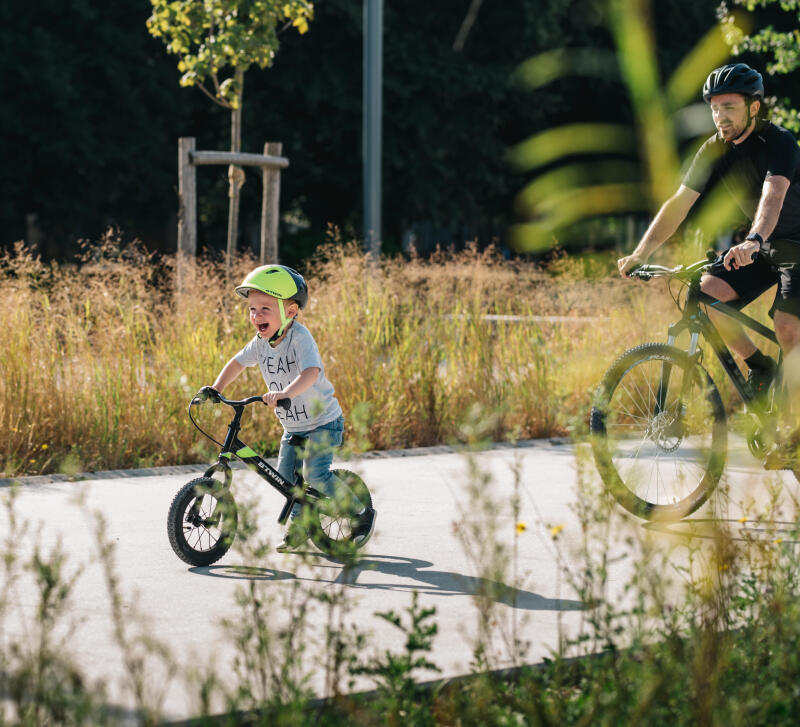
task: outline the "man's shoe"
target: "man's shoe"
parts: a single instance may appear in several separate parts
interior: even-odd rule
[[[760,398],[765,397],[775,377],[778,368],[777,363],[771,357],[767,357],[770,363],[768,367],[762,368],[749,369],[747,380],[748,385],[753,395]]]
[[[370,538],[374,530],[376,516],[376,512],[372,507],[368,507],[353,519],[353,528],[351,538],[352,542],[358,547],[362,547]]]
[[[307,531],[301,526],[299,522],[292,520],[287,530],[283,540],[276,546],[276,550],[282,553],[296,551],[307,542],[308,536]]]
[[[788,434],[784,434],[767,450],[764,461],[764,468],[767,470],[780,470],[785,469],[792,470],[800,466],[800,431],[795,431]]]

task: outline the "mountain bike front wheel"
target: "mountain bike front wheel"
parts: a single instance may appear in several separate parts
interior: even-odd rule
[[[354,553],[356,546],[352,539],[356,512],[365,508],[372,507],[372,497],[366,485],[358,475],[348,470],[338,469],[332,471],[336,481],[336,495],[322,500],[312,510],[308,534],[314,545],[326,554],[336,557],[345,557]]]
[[[170,507],[167,520],[169,542],[177,556],[185,562],[195,566],[208,566],[220,559],[230,548],[235,537],[238,520],[237,508],[230,490],[220,481],[211,477],[199,477],[184,485],[175,496]]]
[[[727,445],[727,424],[725,411],[716,385],[699,363],[684,352],[667,344],[652,343],[642,345],[625,352],[609,369],[594,397],[590,425],[591,441],[596,464],[605,486],[622,506],[633,514],[646,519],[680,519],[697,510],[707,499],[717,484],[725,464]]]

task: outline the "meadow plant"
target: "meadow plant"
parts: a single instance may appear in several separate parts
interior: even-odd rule
[[[302,575],[302,568],[313,574],[321,556],[312,552],[297,554],[297,578],[277,589],[273,580],[287,577],[262,566],[267,543],[258,540],[250,505],[243,504],[236,571],[243,580],[237,599],[239,609],[223,626],[237,652],[231,664],[216,664],[217,671],[190,675],[198,689],[198,723],[293,725],[311,721],[320,725],[379,724],[547,725],[686,724],[792,724],[800,665],[795,646],[800,635],[798,527],[785,519],[776,492],[737,521],[724,513],[732,503],[724,501],[705,518],[643,525],[622,512],[600,487],[586,447],[579,445],[576,463],[580,490],[575,512],[580,537],[565,544],[557,527],[531,522],[531,529],[544,527],[566,583],[584,604],[581,623],[569,622],[548,660],[534,667],[524,667],[526,624],[506,623],[495,605],[513,605],[518,579],[512,530],[519,533],[520,468],[510,462],[517,483],[509,500],[500,502],[484,496],[488,476],[468,453],[470,513],[459,518],[467,556],[479,577],[475,600],[477,621],[474,672],[469,678],[420,684],[436,667],[431,651],[437,630],[436,613],[413,597],[409,608],[375,615],[395,625],[405,638],[399,651],[375,647],[363,625],[352,620],[354,561],[342,564],[335,582]],[[3,563],[0,615],[6,618],[19,579],[32,577],[38,596],[34,627],[23,642],[2,629],[2,685],[9,698],[9,721],[30,724],[114,724],[120,717],[106,704],[106,685],[89,683],[69,652],[69,603],[81,567],[69,567],[58,548],[49,553],[34,547],[30,560],[21,557],[20,545],[31,533],[13,514],[13,488],[7,502],[8,541]],[[136,630],[140,615],[123,607],[114,558],[102,517],[94,516],[95,536],[109,594],[113,625],[141,724],[157,724],[165,684],[153,674],[175,673],[176,665],[165,647]],[[312,682],[322,666],[327,700],[315,700]],[[494,425],[490,419],[467,434],[475,441]],[[564,548],[576,547],[572,563],[568,568]],[[373,690],[352,695],[354,687],[374,686]],[[502,663],[517,665],[514,670],[495,670]]]
[[[16,488],[10,488],[3,495],[3,518],[7,525],[4,547],[0,612],[0,691],[4,697],[0,710],[0,721],[4,724],[56,725],[75,724],[112,724],[113,711],[105,703],[105,685],[87,681],[70,651],[69,644],[75,625],[70,613],[74,587],[82,569],[68,563],[60,543],[48,551],[35,539],[29,558],[20,551],[20,540],[35,538],[28,524],[19,520],[15,511]],[[16,614],[18,587],[23,580],[33,584],[34,608],[20,615]],[[9,622],[20,618],[23,630],[8,628]]]
[[[550,660],[540,668],[487,676],[486,669],[525,662],[527,625],[498,618],[497,603],[512,605],[522,577],[516,566],[522,481],[517,467],[511,500],[499,503],[487,496],[487,475],[473,462],[467,484],[471,511],[459,524],[462,544],[477,578],[475,679],[436,689],[411,689],[421,671],[434,664],[428,657],[435,617],[413,600],[406,620],[394,613],[382,614],[407,635],[405,651],[369,653],[369,635],[350,620],[357,558],[345,561],[335,584],[298,580],[289,587],[270,590],[272,576],[258,564],[270,544],[257,541],[255,521],[240,502],[239,552],[245,561],[239,616],[226,626],[238,650],[234,687],[214,673],[198,675],[199,711],[209,717],[214,705],[294,718],[316,711],[319,724],[378,723],[388,712],[399,722],[411,708],[418,724],[616,724],[633,722],[693,724],[791,724],[800,664],[794,646],[800,634],[796,527],[777,513],[778,490],[745,518],[759,525],[746,531],[731,517],[724,482],[705,525],[642,525],[623,514],[600,486],[585,447],[578,443],[578,569],[561,568],[564,582],[585,604],[579,627],[564,628]],[[546,267],[475,250],[372,264],[352,245],[328,246],[306,271],[313,295],[305,318],[317,337],[347,417],[352,451],[456,441],[470,443],[579,432],[591,389],[616,355],[634,340],[661,340],[675,313],[668,295],[616,279],[611,255],[590,265],[559,255]],[[4,376],[0,383],[0,424],[8,434],[0,448],[5,475],[199,461],[209,457],[184,419],[186,402],[251,335],[245,313],[224,284],[224,266],[201,259],[190,269],[191,290],[175,293],[172,263],[120,245],[112,236],[74,267],[46,264],[18,248],[0,260],[0,347]],[[56,554],[38,551],[28,564],[17,557],[21,528],[10,509],[7,519],[14,536],[4,556],[0,617],[6,616],[15,580],[31,572],[39,585],[41,634],[35,645],[5,642],[0,652],[6,691],[34,723],[104,723],[103,685],[87,685],[55,634],[76,576]],[[159,645],[126,630],[112,558],[101,519],[94,522],[121,649],[129,653],[128,676],[144,721],[155,721],[164,695],[148,686],[141,664],[155,663],[169,671],[172,657]],[[311,707],[309,649],[323,656],[325,689],[336,701]],[[268,449],[279,434],[267,408],[249,421]],[[368,698],[351,701],[345,696],[369,677],[379,689]],[[260,392],[261,383],[247,372],[232,395]],[[546,528],[557,560],[562,546],[557,528]],[[244,275],[255,263],[245,257],[235,261],[235,275]],[[289,625],[272,617],[275,612],[301,614]]]
[[[359,411],[370,433],[364,448],[398,448],[459,440],[461,414],[474,404],[497,413],[492,438],[564,435],[570,418],[585,407],[585,393],[596,384],[597,372],[634,332],[652,330],[654,318],[628,303],[644,297],[645,291],[610,278],[613,254],[591,268],[563,263],[549,271],[532,262],[506,260],[494,251],[441,252],[428,259],[386,259],[375,267],[354,244],[332,243],[304,270],[311,286],[311,301],[303,318],[314,332],[345,412]],[[20,245],[0,258],[0,361],[0,429],[8,434],[0,444],[0,476],[139,467],[206,461],[211,451],[185,422],[187,402],[252,335],[244,306],[225,284],[224,265],[205,258],[182,265],[182,293],[175,290],[174,259],[153,257],[112,232],[73,265],[43,262]],[[246,420],[267,451],[276,451],[280,427],[265,409]],[[249,370],[235,384],[234,396],[260,392],[264,384]],[[233,262],[233,278],[243,277],[257,262],[245,255]],[[210,407],[208,425],[222,436],[225,426]],[[608,277],[592,277],[602,269]]]

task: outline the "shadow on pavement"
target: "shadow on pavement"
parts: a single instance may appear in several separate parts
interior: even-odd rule
[[[320,583],[336,583],[350,585],[357,588],[405,591],[417,590],[423,594],[452,596],[482,594],[500,603],[519,609],[545,611],[568,611],[583,610],[585,606],[581,601],[569,599],[551,599],[526,590],[517,589],[502,583],[478,577],[432,569],[433,563],[425,560],[379,555],[366,555],[353,567],[348,568],[319,554],[317,564],[330,568],[329,563],[340,569],[339,575],[333,580],[322,578],[313,580]],[[273,581],[294,579],[299,577],[288,572],[269,568],[235,565],[214,566],[189,568],[189,572],[213,577]],[[396,582],[358,583],[360,575],[366,572],[373,572],[394,577]]]
[[[215,565],[213,566],[200,566],[188,568],[188,571],[195,574],[228,579],[238,579],[256,581],[270,581],[289,580],[297,578],[294,574],[284,571],[261,567],[238,565]]]

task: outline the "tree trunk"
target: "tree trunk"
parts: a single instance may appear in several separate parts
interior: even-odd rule
[[[236,251],[236,245],[238,234],[238,227],[240,192],[245,180],[245,173],[241,166],[230,165],[228,170],[229,188],[229,211],[226,252],[226,279],[230,280],[232,258]],[[243,70],[236,69],[236,79],[239,92],[239,102],[237,107],[231,111],[231,152],[241,152],[241,136],[243,93]]]

